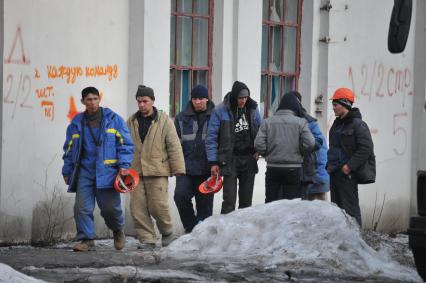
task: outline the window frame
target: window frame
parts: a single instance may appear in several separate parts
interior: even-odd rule
[[[171,11],[171,16],[170,21],[172,21],[174,16],[175,23],[174,28],[175,28],[174,35],[175,36],[174,43],[174,57],[175,61],[174,64],[170,64],[169,76],[171,77],[170,72],[173,72],[173,87],[169,90],[171,108],[169,112],[172,117],[174,117],[180,112],[175,109],[183,110],[176,107],[180,106],[181,94],[176,82],[177,78],[177,71],[184,71],[186,70],[190,72],[190,81],[191,89],[194,85],[194,72],[199,71],[207,71],[207,86],[210,98],[211,97],[212,83],[212,64],[213,60],[212,55],[213,29],[214,13],[214,0],[210,0],[208,5],[209,9],[208,15],[197,14],[193,13],[181,12],[178,11],[178,0],[170,0],[175,2],[174,6],[172,3],[171,7],[176,6],[176,11]],[[208,36],[207,67],[199,67],[193,66],[194,60],[194,36],[195,32],[194,23],[195,19],[208,19]],[[177,31],[179,30],[178,17],[190,17],[192,25],[191,26],[191,65],[187,66],[181,65],[177,65],[177,58],[178,46],[180,38],[178,36]],[[195,7],[196,1],[192,0],[192,11],[195,11]],[[171,91],[173,88],[173,94]]]
[[[287,22],[285,15],[287,2],[292,0],[283,0],[282,14],[285,20],[278,21],[270,20],[270,10],[274,0],[266,0],[268,3],[268,19],[263,19],[264,10],[262,13],[262,32],[265,25],[267,29],[266,58],[266,65],[264,69],[261,63],[261,83],[264,76],[266,76],[266,91],[263,103],[264,103],[263,117],[267,117],[272,106],[272,95],[271,91],[272,85],[272,77],[276,76],[280,77],[280,88],[277,99],[281,99],[283,92],[283,80],[289,77],[293,77],[294,79],[292,89],[298,90],[300,74],[300,51],[301,31],[302,9],[302,0],[297,0],[297,19],[295,23]],[[295,72],[289,72],[283,71],[285,67],[284,48],[284,35],[286,27],[296,28],[296,49],[295,68]],[[272,27],[282,27],[281,36],[281,45],[280,56],[282,67],[280,71],[270,71],[271,47],[271,33]],[[261,98],[263,90],[261,87]],[[262,2],[262,10],[264,6]]]

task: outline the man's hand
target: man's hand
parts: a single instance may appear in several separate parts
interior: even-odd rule
[[[260,154],[256,152],[253,156],[256,160],[260,160],[259,159]]]
[[[345,164],[341,169],[342,171],[345,175],[349,175],[351,172],[351,170],[347,164]]]
[[[67,176],[63,176],[63,178],[65,182],[65,184],[68,184],[68,177]]]
[[[124,168],[120,168],[119,171],[120,175],[123,176],[129,175],[129,173],[128,169]]]
[[[211,168],[211,175],[213,176],[217,176],[219,173],[219,166],[217,165],[212,165]]]

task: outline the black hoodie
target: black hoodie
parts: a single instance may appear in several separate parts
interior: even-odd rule
[[[250,113],[249,108],[251,105],[251,101],[250,96],[243,109],[238,108],[238,96],[241,90],[245,89],[250,93],[248,87],[243,83],[239,81],[235,81],[232,87],[232,89],[229,95],[229,101],[231,110],[233,114],[234,120],[234,126],[235,140],[233,153],[236,155],[254,154],[254,140],[251,136],[250,131]]]

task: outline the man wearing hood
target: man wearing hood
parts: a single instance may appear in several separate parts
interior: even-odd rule
[[[254,148],[254,141],[260,125],[261,119],[257,104],[250,96],[250,92],[247,86],[243,82],[235,81],[231,91],[225,97],[223,102],[215,108],[210,119],[206,144],[207,157],[211,168],[211,175],[215,176],[219,174],[224,176],[223,189],[223,200],[221,213],[224,214],[234,211],[236,202],[237,192],[237,180],[239,184],[238,196],[239,200],[239,208],[251,207],[255,175],[258,171],[257,163],[258,155]]]
[[[330,147],[328,153],[328,157],[327,170],[330,174],[330,183],[331,201],[335,203],[353,217],[354,217],[360,226],[362,225],[358,193],[358,184],[363,184],[375,182],[375,160],[373,143],[370,131],[367,125],[362,119],[361,113],[358,108],[353,108],[354,98],[354,94],[350,89],[344,88],[339,88],[335,92],[332,98],[333,110],[336,116],[336,118],[329,132],[329,137]]]
[[[301,105],[296,96],[291,93],[286,93],[282,98],[275,115],[264,120],[255,139],[255,149],[266,159],[267,165],[265,180],[265,187],[266,203],[281,199],[288,199],[301,198],[302,194],[301,187],[303,156],[313,150],[315,145],[315,140],[308,126],[308,122],[302,117],[303,113]]]
[[[209,99],[208,90],[204,85],[196,85],[191,92],[191,99],[187,104],[186,109],[179,113],[176,117],[174,123],[181,143],[185,161],[186,175],[176,176],[176,186],[174,194],[174,200],[178,209],[180,217],[186,233],[190,233],[196,224],[208,217],[212,215],[213,207],[213,194],[206,195],[199,192],[198,187],[203,182],[210,176],[210,167],[208,163],[205,147],[205,143],[210,116],[214,107],[214,103]],[[192,200],[195,196],[196,214],[194,211]]]

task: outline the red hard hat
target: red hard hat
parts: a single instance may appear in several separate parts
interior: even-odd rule
[[[338,88],[334,93],[330,100],[346,99],[354,103],[355,99],[355,97],[353,91],[347,88]]]
[[[199,189],[200,192],[204,194],[213,194],[221,190],[223,183],[222,177],[219,175],[215,176],[210,176],[207,180],[200,184]]]
[[[139,175],[136,171],[132,169],[128,169],[129,175],[121,176],[120,172],[115,179],[114,183],[114,187],[117,192],[124,193],[130,192],[134,190],[139,183],[140,179],[139,180]]]

